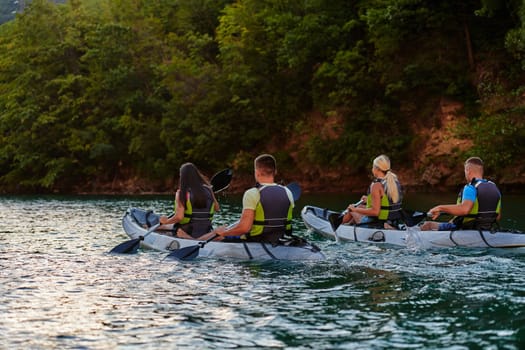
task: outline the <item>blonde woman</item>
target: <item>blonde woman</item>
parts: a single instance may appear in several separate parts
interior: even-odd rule
[[[373,163],[372,172],[374,179],[369,187],[368,194],[363,196],[361,199],[364,204],[358,206],[351,204],[347,207],[347,212],[343,218],[343,223],[357,224],[380,223],[385,223],[385,227],[392,227],[387,226],[389,222],[394,222],[402,218],[401,208],[402,202],[402,193],[401,186],[396,175],[391,170],[391,166],[390,159],[385,155],[380,155],[374,159]]]

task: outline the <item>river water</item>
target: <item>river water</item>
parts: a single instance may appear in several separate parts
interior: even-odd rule
[[[127,239],[119,222],[126,209],[131,206],[154,209],[158,212],[170,212],[172,198],[155,196],[90,196],[0,197],[1,220],[0,231],[0,349],[355,349],[525,349],[525,258],[523,254],[484,250],[450,249],[436,252],[388,248],[352,243],[339,244],[307,231],[299,218],[300,209],[307,204],[342,209],[356,198],[339,195],[323,196],[303,195],[295,212],[295,233],[315,242],[328,258],[321,262],[265,262],[200,259],[186,262],[162,261],[163,254],[151,251],[141,251],[134,255],[112,255],[107,253],[111,248]],[[508,196],[505,201],[503,226],[525,229],[525,217],[522,206],[525,196]],[[240,209],[240,197],[229,195],[220,197],[222,209],[217,221],[222,224],[236,220]],[[454,195],[427,195],[407,197],[413,209],[427,210],[433,204],[453,201]]]

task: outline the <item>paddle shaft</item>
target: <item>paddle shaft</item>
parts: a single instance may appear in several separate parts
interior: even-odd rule
[[[341,220],[347,213],[348,215],[349,210],[347,209],[346,209],[340,214]],[[354,206],[358,206],[364,203],[364,201],[362,200],[357,201],[359,202],[354,203]]]
[[[354,203],[354,207],[355,205],[356,207],[364,203],[364,201],[362,200],[357,201],[359,202]],[[339,215],[344,216],[349,212],[348,209],[345,210]]]
[[[149,228],[148,230],[143,236],[139,237],[142,240],[150,234],[155,231],[155,229],[159,227],[160,226],[160,222],[159,224],[154,225]]]
[[[198,256],[199,250],[205,246],[205,245],[219,236],[220,235],[216,234],[211,237],[205,241],[199,243],[195,245],[182,248],[174,250],[167,255],[163,260],[167,258],[174,258],[178,260],[191,260]]]
[[[329,221],[332,227],[336,241],[337,242],[339,242],[339,237],[337,236],[337,232],[336,232],[338,228],[342,223],[344,216],[348,213],[348,209],[339,214],[335,213],[330,214],[328,218]],[[361,204],[364,202],[361,200],[354,204],[356,206]]]

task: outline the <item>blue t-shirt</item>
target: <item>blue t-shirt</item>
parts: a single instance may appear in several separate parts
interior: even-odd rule
[[[471,184],[470,183],[466,185],[465,184],[462,195],[462,202],[466,200],[469,200],[473,202],[473,204],[476,200],[477,196],[477,191],[475,187]],[[488,182],[485,180],[480,180],[486,182]]]

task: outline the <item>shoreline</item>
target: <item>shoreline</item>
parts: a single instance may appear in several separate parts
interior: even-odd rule
[[[174,195],[175,191],[175,184],[169,184],[165,186],[151,184],[147,185],[131,181],[121,186],[115,186],[115,184],[110,184],[94,186],[89,186],[90,188],[77,187],[76,189],[68,191],[57,189],[30,191],[0,191],[1,196],[55,195],[102,196],[106,195],[117,196],[123,196]],[[288,181],[278,181],[283,184],[294,182],[299,182],[303,194],[328,194],[332,195],[338,193],[344,194],[357,193],[365,193],[369,185],[369,182],[353,182],[348,184],[331,182],[330,184],[319,181],[318,182],[295,180]],[[455,186],[449,185],[442,185],[430,186],[426,184],[408,184],[403,186],[404,193],[453,193],[460,190],[464,183],[459,183]],[[233,178],[231,186],[223,193],[234,194],[243,194],[245,190],[253,186],[254,184],[253,180],[243,180]],[[525,194],[525,184],[519,183],[515,183],[511,184],[507,183],[497,184],[503,196],[507,194]],[[168,188],[162,191],[161,187]]]

